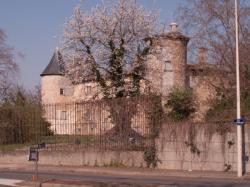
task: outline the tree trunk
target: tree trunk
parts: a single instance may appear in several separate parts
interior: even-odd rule
[[[132,128],[132,120],[134,116],[136,116],[138,106],[139,102],[138,104],[139,99],[137,98],[127,98],[129,99],[121,98],[123,99],[117,98],[119,99],[115,99],[115,101],[108,101],[108,105],[110,109],[110,115],[112,122],[115,126],[105,134],[113,138],[119,138],[117,139],[128,138],[132,137],[130,138],[142,137],[141,135]],[[141,119],[136,119],[139,120]]]

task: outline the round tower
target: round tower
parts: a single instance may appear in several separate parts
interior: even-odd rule
[[[50,62],[42,73],[41,76],[41,96],[42,104],[46,104],[59,103],[69,102],[69,98],[67,96],[69,91],[68,86],[69,88],[70,83],[66,77],[64,75],[60,69],[59,56],[61,55],[59,51],[57,50],[56,50],[53,55],[53,56],[50,61]]]
[[[180,88],[184,88],[188,85],[186,68],[187,64],[187,46],[189,38],[184,35],[178,31],[176,23],[171,23],[170,28],[171,28],[169,32],[159,35],[153,37],[149,39],[151,47],[151,55],[153,55],[155,59],[154,66],[157,66],[158,74],[158,85],[156,85],[163,95],[167,95],[170,89],[174,87]],[[150,72],[150,67],[149,70]]]

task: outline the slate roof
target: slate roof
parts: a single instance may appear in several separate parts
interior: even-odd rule
[[[40,76],[53,75],[63,75],[62,71],[60,71],[61,69],[59,64],[59,60],[58,55],[59,57],[60,53],[58,50],[56,50],[53,55],[49,63],[42,73],[41,72]]]

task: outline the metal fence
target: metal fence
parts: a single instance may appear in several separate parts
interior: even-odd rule
[[[41,107],[37,106],[14,106],[0,107],[0,147],[9,148],[10,146],[17,147],[23,147],[34,144],[45,143],[47,149],[54,150],[67,149],[71,150],[80,149],[117,150],[142,150],[154,144],[153,129],[156,119],[151,115],[154,103],[152,97],[136,97],[134,98],[124,98],[118,99],[83,102],[46,104]]]
[[[38,144],[41,140],[43,136],[51,135],[53,134],[50,129],[50,125],[43,117],[42,108],[36,105],[32,106],[1,106],[0,109],[0,148],[2,149],[7,148],[7,150],[10,148],[17,148],[22,147],[26,145]]]

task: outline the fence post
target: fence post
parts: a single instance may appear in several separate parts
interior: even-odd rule
[[[54,129],[55,133],[54,131],[55,135],[54,133],[55,139],[53,140],[55,140],[54,144],[55,142],[55,151],[57,147],[56,145],[57,143],[57,127],[56,129],[57,115],[56,104],[54,104],[54,111],[55,117],[54,121],[55,127]]]
[[[99,115],[99,126],[100,130],[99,128],[100,132],[99,131],[100,135],[99,134],[100,141],[100,149],[102,149],[102,105],[100,101],[99,103],[99,107],[98,107],[100,112]]]

